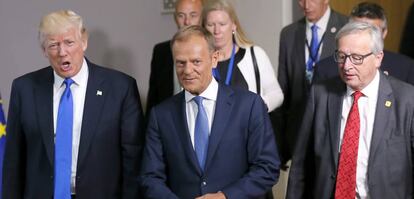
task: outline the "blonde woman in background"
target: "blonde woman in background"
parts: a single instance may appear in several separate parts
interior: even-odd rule
[[[227,0],[212,0],[205,2],[205,6],[203,12],[203,26],[213,34],[215,41],[215,47],[220,53],[218,65],[213,72],[216,79],[221,83],[234,87],[238,87],[247,89],[258,94],[262,97],[268,108],[268,113],[281,105],[283,101],[283,94],[279,85],[272,65],[265,51],[260,47],[252,43],[246,36],[241,26],[233,6]]]

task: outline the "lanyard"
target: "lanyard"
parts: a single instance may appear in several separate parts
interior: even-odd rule
[[[321,45],[323,42],[325,35],[325,33],[324,33],[321,38],[320,42],[318,43],[317,50],[318,53],[316,53],[316,57],[313,56],[311,52],[312,52],[311,49],[311,48],[307,39],[306,40],[305,42],[308,49],[310,59],[315,63],[318,61],[318,56]]]
[[[225,84],[228,85],[230,85],[232,76],[233,68],[234,68],[235,50],[235,43],[233,43],[233,46],[230,61],[228,65],[228,69],[227,71]],[[216,66],[212,71],[213,75],[218,82],[220,79],[220,75],[218,70]]]

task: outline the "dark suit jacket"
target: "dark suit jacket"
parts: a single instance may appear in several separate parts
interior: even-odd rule
[[[201,172],[191,141],[186,120],[185,102],[184,91],[178,94],[157,106],[151,111],[146,140],[146,144],[143,157],[142,176],[141,181],[145,197],[150,199],[171,198],[191,199],[204,194],[222,191],[228,199],[260,198],[277,182],[279,174],[279,160],[271,126],[268,116],[266,107],[260,96],[244,90],[234,90],[229,87],[220,85],[217,98],[214,119],[209,140],[209,144],[205,172]]]
[[[142,125],[142,111],[136,81],[131,77],[119,72],[104,68],[88,62],[89,70],[89,75],[86,93],[81,133],[78,160],[76,182],[76,197],[81,199],[94,198],[118,199],[123,198],[138,198],[138,185],[137,181],[142,143],[142,134],[140,129]],[[5,152],[3,174],[3,199],[38,198],[53,198],[54,182],[54,138],[53,105],[53,87],[54,79],[53,70],[50,66],[17,78],[13,81],[7,127],[7,142]],[[96,94],[98,90],[103,92],[101,96]]]
[[[170,47],[170,40],[163,42],[158,44],[154,47],[152,56],[150,77],[149,84],[149,89],[147,99],[146,118],[150,112],[151,108],[166,99],[170,97],[174,94],[174,66],[171,48]]]
[[[367,181],[370,198],[384,198],[403,199],[413,198],[413,160],[414,138],[414,87],[394,78],[380,73],[380,79],[377,104],[367,171]],[[334,193],[339,156],[339,147],[342,105],[347,86],[337,77],[320,83],[316,82],[310,91],[310,95],[301,129],[290,172],[287,193],[287,199],[304,198],[327,199],[332,197]],[[386,101],[392,102],[390,108],[385,105]]]
[[[298,21],[284,28],[283,29],[280,36],[279,59],[278,80],[284,95],[284,101],[282,105],[273,115],[276,124],[275,126],[279,133],[283,133],[284,135],[280,137],[278,144],[280,145],[282,157],[285,161],[290,158],[294,145],[299,124],[300,124],[304,107],[310,86],[305,76],[305,68],[306,22],[305,18],[303,18]],[[327,26],[323,42],[320,60],[328,56],[332,55],[335,49],[335,36],[341,27],[349,21],[347,17],[332,10]]]
[[[394,53],[390,51],[384,50],[384,57],[382,61],[381,70],[385,73],[410,84],[414,85],[414,60],[404,55]],[[319,81],[331,78],[339,75],[338,70],[338,64],[334,60],[333,56],[329,56],[316,64],[314,72],[313,81]]]
[[[402,35],[400,46],[400,53],[404,54],[414,59],[414,36],[413,38],[414,32],[414,3],[413,3],[410,8],[410,10],[409,10],[405,21],[405,25]]]

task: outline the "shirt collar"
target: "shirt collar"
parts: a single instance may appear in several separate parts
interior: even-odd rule
[[[309,29],[315,24],[317,25],[318,29],[322,30],[322,32],[325,32],[326,29],[328,24],[331,12],[331,8],[329,7],[328,7],[324,14],[316,23],[312,23],[306,19],[307,30],[308,29]]]
[[[77,86],[78,85],[84,84],[86,85],[88,77],[88,72],[89,74],[88,67],[87,63],[85,59],[86,58],[83,58],[83,62],[80,70],[75,76],[71,77],[71,78]],[[66,80],[60,76],[54,71],[54,84],[59,86],[59,87],[63,85],[63,81]]]
[[[212,100],[212,101],[216,101],[217,97],[218,89],[218,84],[214,77],[212,79],[209,85],[199,96],[201,96],[205,99]],[[189,92],[185,90],[185,100],[187,103],[193,99],[196,95],[194,95]]]
[[[372,98],[376,96],[377,96],[378,92],[379,84],[380,77],[379,79],[379,71],[377,70],[374,78],[366,87],[361,90],[361,91],[365,97]],[[351,88],[348,85],[347,87],[347,96],[351,96],[355,91]]]

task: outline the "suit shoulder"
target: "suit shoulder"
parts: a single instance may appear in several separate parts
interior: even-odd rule
[[[312,87],[315,93],[335,93],[342,92],[346,87],[345,83],[341,80],[341,79],[338,75],[336,76],[331,77],[324,79],[320,79],[317,81],[313,82]]]
[[[38,70],[30,72],[16,78],[15,78],[13,82],[17,83],[34,82],[39,81],[39,80],[43,81],[49,77],[53,77],[53,69],[49,66]]]
[[[91,66],[88,67],[91,67],[91,70],[95,70],[94,71],[97,75],[105,77],[106,80],[110,80],[115,82],[120,81],[135,81],[135,78],[120,71],[110,68],[93,64],[94,63],[87,63]]]
[[[156,44],[153,49],[154,53],[157,52],[161,52],[159,51],[163,52],[166,51],[170,51],[170,40],[166,40],[168,41],[161,42]]]
[[[297,21],[290,24],[284,27],[281,32],[281,35],[290,35],[297,30],[300,26],[304,26],[305,24],[305,20],[306,19],[302,18]]]
[[[174,95],[160,102],[160,103],[156,105],[151,108],[151,112],[155,112],[159,113],[160,112],[164,113],[168,111],[172,110],[172,108],[177,106],[181,103],[184,103],[185,98],[183,92],[181,92],[179,93]]]
[[[387,63],[395,63],[399,65],[401,64],[401,65],[414,67],[414,60],[411,58],[405,55],[397,53],[395,53],[391,51],[384,50],[384,58],[383,62],[387,61]]]
[[[414,86],[410,84],[396,78],[391,76],[386,76],[386,77],[390,84],[392,88],[393,92],[395,96],[403,96],[403,98],[410,98],[410,100],[414,100]]]
[[[346,22],[347,24],[349,20],[349,16],[348,18],[347,16],[340,13],[334,10],[333,9],[331,15],[336,18],[338,24],[340,24],[342,26],[346,24]]]
[[[253,92],[246,89],[240,88],[236,88],[224,85],[221,85],[221,89],[223,93],[227,93],[235,99],[240,102],[245,101],[253,101],[258,100],[263,101],[261,97],[257,94]],[[220,93],[220,90],[219,91]]]

